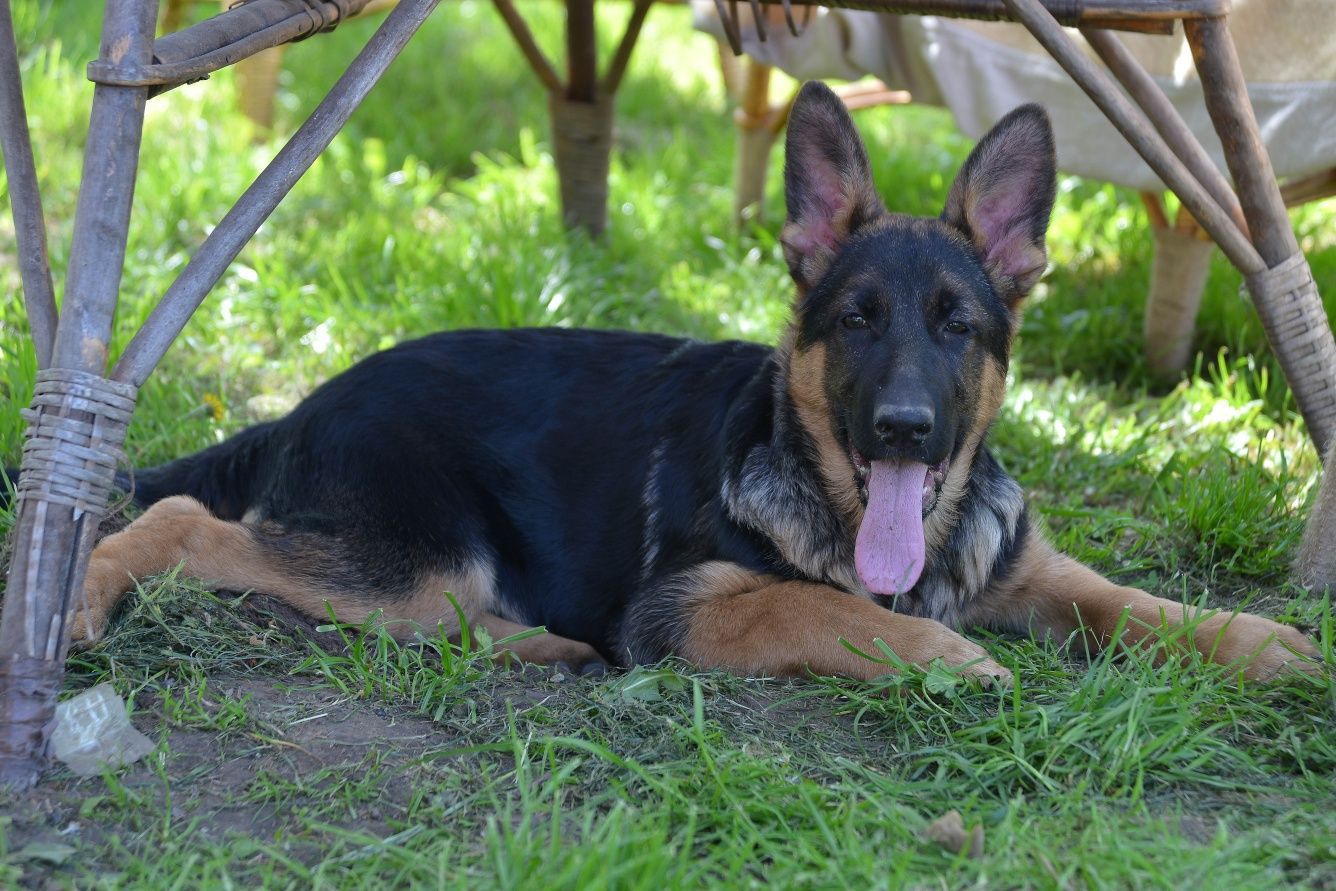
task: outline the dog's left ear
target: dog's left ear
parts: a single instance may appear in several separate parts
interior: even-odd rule
[[[1015,308],[1037,282],[1047,265],[1045,237],[1056,193],[1056,164],[1052,129],[1046,112],[1040,105],[1028,104],[1011,111],[976,145],[951,188],[941,219],[963,232],[972,241],[1007,306]]]
[[[792,277],[801,290],[816,284],[845,243],[861,227],[884,213],[884,207],[875,191],[866,150],[842,100],[820,81],[810,81],[803,86],[793,104],[787,125],[785,170],[784,175],[788,216],[780,237]]]

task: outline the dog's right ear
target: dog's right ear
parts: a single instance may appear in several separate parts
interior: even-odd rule
[[[859,228],[885,212],[875,190],[866,151],[842,101],[824,83],[813,81],[804,84],[793,104],[787,127],[785,173],[787,220],[780,237],[792,277],[801,290],[809,288],[820,278],[846,240]]]

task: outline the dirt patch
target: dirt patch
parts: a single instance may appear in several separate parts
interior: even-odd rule
[[[667,718],[683,714],[691,691],[672,694],[678,701],[646,704],[620,695],[620,673],[601,681],[581,678],[561,681],[550,670],[490,671],[471,686],[471,695],[427,717],[408,707],[348,696],[317,679],[259,673],[210,676],[203,708],[223,715],[225,702],[244,709],[245,721],[222,727],[185,726],[162,691],[151,687],[135,698],[133,723],[160,746],[150,757],[119,772],[110,782],[101,778],[81,779],[57,766],[35,790],[23,796],[0,797],[0,815],[10,852],[32,845],[70,845],[85,851],[104,851],[111,839],[149,836],[161,826],[188,827],[212,842],[240,836],[262,842],[297,835],[302,817],[376,836],[390,835],[416,795],[467,802],[479,772],[508,769],[512,762],[506,753],[469,754],[469,747],[496,741],[513,720],[555,735],[579,736],[586,727],[617,735],[618,748],[649,763],[683,757],[681,738]],[[832,715],[828,703],[723,677],[703,679],[712,718],[730,735],[762,747],[799,744],[814,737],[846,741],[831,753],[867,758],[852,718]],[[320,851],[297,846],[294,857],[314,860]]]
[[[160,743],[158,752],[120,772],[112,785],[99,778],[81,779],[56,766],[36,789],[25,795],[0,798],[0,820],[7,820],[8,847],[12,852],[31,844],[98,844],[107,839],[98,811],[115,808],[118,817],[131,813],[128,828],[135,830],[155,816],[176,825],[192,825],[207,838],[220,839],[236,833],[259,839],[273,838],[295,809],[329,807],[332,785],[354,778],[381,783],[381,806],[394,806],[411,793],[411,784],[390,781],[407,773],[426,750],[450,744],[449,730],[401,708],[347,697],[315,683],[295,684],[284,678],[254,676],[217,679],[218,687],[229,698],[242,702],[249,720],[242,728],[215,730],[173,725],[160,696],[141,697],[136,703],[135,726]],[[346,816],[362,830],[375,831],[378,823],[373,809]]]

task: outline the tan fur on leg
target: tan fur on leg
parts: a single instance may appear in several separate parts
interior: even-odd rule
[[[126,529],[102,540],[91,557],[85,588],[87,607],[72,618],[72,640],[87,645],[102,636],[108,616],[124,594],[134,588],[136,580],[183,566],[183,572],[215,587],[240,591],[259,591],[280,599],[315,619],[327,617],[327,602],[339,621],[359,625],[378,609],[383,611],[382,619],[395,637],[408,638],[418,629],[442,627],[450,637],[459,634],[459,615],[444,592],[451,592],[470,623],[495,602],[495,578],[490,567],[480,562],[454,573],[429,577],[406,595],[388,596],[372,591],[336,591],[318,585],[260,546],[247,524],[218,520],[197,500],[180,495],[156,503]]]
[[[820,584],[782,581],[751,573],[730,563],[707,563],[693,571],[701,590],[691,610],[689,630],[680,654],[700,667],[719,667],[747,673],[781,676],[800,676],[811,673],[869,679],[888,673],[887,667],[849,652],[840,642],[841,637],[868,654],[880,655],[873,639],[882,639],[903,661],[923,666],[940,657],[953,666],[975,663],[964,671],[971,676],[1010,682],[1011,672],[992,661],[983,649],[935,621],[895,614],[867,600]]]
[[[1120,640],[1125,644],[1148,642],[1164,627],[1179,627],[1204,612],[1183,604],[1152,596],[1137,589],[1118,586],[1082,564],[1058,553],[1033,530],[1017,565],[1002,588],[984,597],[980,613],[970,619],[1001,630],[1049,633],[1062,640],[1080,629],[1085,644],[1094,651],[1107,647],[1126,610],[1130,613]],[[1193,646],[1216,663],[1238,666],[1249,680],[1266,680],[1289,670],[1316,672],[1316,648],[1297,630],[1255,615],[1207,611],[1208,616],[1193,628]]]
[[[85,579],[85,604],[72,615],[69,623],[72,643],[86,646],[101,638],[109,617],[125,594],[134,589],[138,580],[172,569],[184,559],[182,548],[183,532],[198,520],[212,518],[207,509],[197,500],[183,495],[159,501],[126,528],[103,539],[92,552]]]
[[[503,645],[498,648],[524,662],[549,665],[561,662],[567,662],[576,667],[590,663],[603,662],[602,656],[590,645],[547,632]],[[488,613],[482,613],[476,620],[491,636],[494,641],[530,630],[531,626],[522,625]]]

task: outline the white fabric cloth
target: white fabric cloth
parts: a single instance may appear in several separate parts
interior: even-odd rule
[[[772,20],[763,43],[750,23],[742,23],[743,49],[748,55],[798,78],[856,79],[871,73],[893,88],[909,90],[916,101],[946,106],[963,132],[976,139],[1016,105],[1037,100],[1048,108],[1054,124],[1059,164],[1062,170],[1146,191],[1163,189],[1163,185],[1077,85],[1020,25],[832,9],[819,10],[802,36],[795,38],[782,23]],[[1230,23],[1261,131],[1278,177],[1298,176],[1336,168],[1336,0],[1234,0]],[[1175,36],[1118,35],[1158,83],[1223,171],[1224,157],[1204,105],[1201,87],[1181,27]],[[698,29],[723,34],[711,0],[692,0]]]

